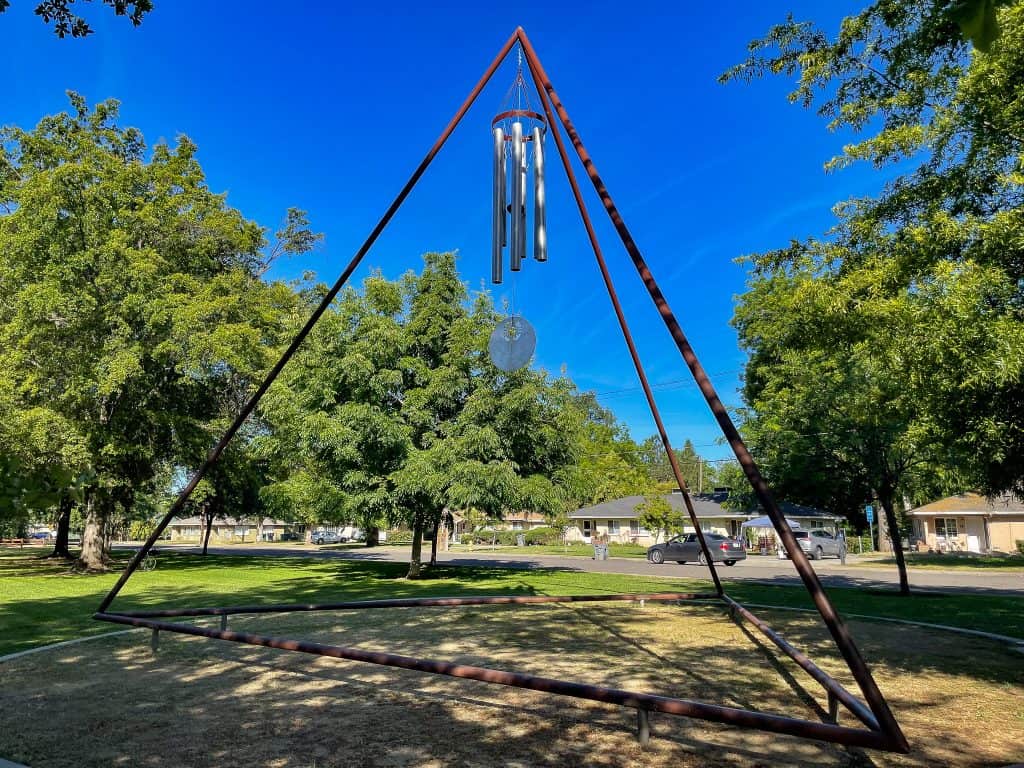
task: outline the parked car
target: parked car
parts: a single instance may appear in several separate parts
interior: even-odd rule
[[[37,531],[29,534],[29,539],[38,540],[48,541],[52,539],[53,535],[48,531]]]
[[[341,543],[344,539],[337,532],[317,531],[312,534],[312,541],[317,545]]]
[[[802,549],[808,556],[815,560],[819,560],[826,556],[843,557],[846,546],[845,538],[835,537],[827,531],[819,529],[792,531]],[[778,559],[787,559],[788,555],[780,543],[778,547]]]
[[[651,563],[660,564],[666,561],[674,561],[682,564],[695,561],[702,564],[706,562],[698,537],[695,533],[678,535],[663,543],[651,546],[647,551],[647,558]],[[728,566],[733,566],[737,561],[746,559],[745,547],[741,542],[715,533],[703,533],[714,562],[722,562]]]

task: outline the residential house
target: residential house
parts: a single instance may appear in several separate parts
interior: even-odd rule
[[[646,546],[660,541],[659,532],[647,530],[641,526],[636,507],[644,501],[644,496],[630,496],[579,509],[569,514],[570,526],[567,532],[567,540],[590,542],[595,534],[613,542],[638,544]],[[703,531],[734,537],[740,537],[742,524],[764,513],[759,511],[741,512],[726,509],[723,504],[728,495],[727,490],[717,490],[713,493],[691,495],[694,509]],[[834,530],[843,518],[811,507],[782,503],[780,507],[786,517],[799,521],[803,528],[826,528]],[[695,530],[689,520],[682,494],[678,492],[664,496],[670,505],[685,517],[684,533]],[[766,544],[774,548],[774,539],[770,530],[760,534],[772,540]]]
[[[1016,541],[1024,541],[1024,502],[1007,495],[991,499],[976,493],[965,493],[952,496],[912,509],[908,514],[912,522],[912,538],[928,549],[934,551],[999,552],[1016,552]]]
[[[305,526],[269,518],[254,518],[240,519],[229,517],[214,520],[211,529],[210,543],[273,541],[287,540],[292,538],[303,539]],[[205,533],[205,521],[198,516],[172,520],[166,529],[172,541],[201,541]]]

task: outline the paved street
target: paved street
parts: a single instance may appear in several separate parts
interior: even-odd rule
[[[438,560],[446,563],[508,568],[554,568],[583,571],[655,576],[701,578],[708,572],[697,564],[682,565],[670,564],[654,565],[642,559],[620,558],[598,561],[580,557],[479,551],[473,552],[438,553]],[[1011,573],[992,570],[938,570],[910,569],[911,588],[947,592],[1024,595],[1024,572]],[[334,550],[303,546],[266,544],[210,547],[210,552],[222,555],[257,555],[355,559],[377,561],[408,561],[410,548],[406,546],[342,549]],[[892,588],[898,585],[896,569],[857,565],[858,556],[850,556],[845,567],[835,559],[826,559],[812,563],[826,587],[855,588]],[[800,583],[790,562],[771,557],[754,556],[731,567],[719,566],[719,573],[723,580],[747,580],[779,585]],[[161,544],[159,548],[198,552],[198,547]],[[429,557],[429,547],[423,553]]]

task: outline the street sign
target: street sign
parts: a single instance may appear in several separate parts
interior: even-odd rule
[[[873,507],[870,505],[865,506],[865,511],[867,522],[872,523],[874,519]]]

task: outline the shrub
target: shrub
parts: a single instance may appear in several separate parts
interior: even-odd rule
[[[385,543],[389,545],[411,545],[413,541],[413,531],[408,529],[397,529],[399,530],[388,531]]]
[[[562,543],[562,533],[561,529],[554,527],[548,526],[532,529],[525,532],[525,540],[527,545],[556,545]]]
[[[155,526],[152,521],[135,520],[129,525],[129,538],[134,541],[142,541],[147,539],[152,532]],[[201,527],[202,532],[205,532],[205,525]],[[200,540],[203,537],[201,533]]]
[[[1019,554],[1024,555],[1024,540],[1016,540],[1016,547]]]
[[[522,531],[502,530],[498,531],[482,530],[462,535],[462,544],[485,544],[489,545],[493,543],[502,546],[514,546],[516,542],[515,536]]]

